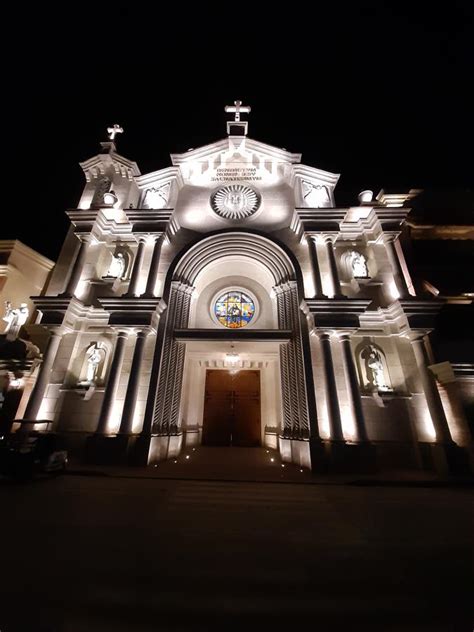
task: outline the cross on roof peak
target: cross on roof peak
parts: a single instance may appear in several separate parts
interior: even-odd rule
[[[240,113],[251,113],[251,106],[243,106],[241,100],[234,101],[234,106],[225,106],[225,112],[235,113],[234,121],[239,122],[240,120]]]
[[[114,123],[113,127],[109,127],[107,128],[107,132],[109,136],[109,139],[113,141],[114,140],[116,135],[119,134],[123,133],[123,128],[119,125]]]

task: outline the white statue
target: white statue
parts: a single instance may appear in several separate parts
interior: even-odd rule
[[[8,324],[5,330],[7,340],[15,340],[18,336],[20,329],[27,321],[29,314],[29,310],[26,303],[21,303],[19,308],[12,308],[12,305],[10,301],[5,301],[5,313],[2,319]]]
[[[106,276],[118,279],[122,279],[124,277],[126,265],[124,254],[119,251],[116,255],[112,255],[112,261],[110,265]]]
[[[371,346],[369,349],[369,353],[366,357],[367,376],[370,382],[380,390],[390,390],[386,383],[384,369],[382,359],[379,352],[375,347]]]
[[[351,265],[354,278],[355,277],[359,277],[368,278],[368,270],[365,257],[361,254],[357,252],[353,252],[351,258]]]
[[[104,358],[105,351],[96,343],[87,349],[86,356],[87,362],[86,375],[85,379],[80,384],[86,385],[91,385],[95,384],[96,379],[99,366]]]

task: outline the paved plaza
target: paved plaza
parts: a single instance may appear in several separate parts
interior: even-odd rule
[[[473,523],[472,487],[451,487],[337,484],[325,482],[191,480],[151,477],[85,470],[54,479],[41,479],[25,485],[0,482],[2,548],[0,629],[4,632],[43,631],[47,632],[190,630],[273,630],[310,625],[312,630],[395,630],[458,631],[471,630]]]

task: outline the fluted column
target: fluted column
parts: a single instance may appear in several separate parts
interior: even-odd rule
[[[436,434],[436,443],[453,443],[451,435],[437,386],[435,377],[428,367],[430,361],[424,339],[424,335],[412,340],[412,346],[422,382],[423,390],[426,397],[428,407]]]
[[[337,387],[335,377],[331,346],[329,333],[323,331],[317,333],[320,341],[321,350],[323,362],[324,377],[324,381],[326,400],[331,439],[333,441],[344,441],[338,397]]]
[[[342,348],[342,353],[345,376],[348,388],[349,400],[353,413],[355,424],[355,429],[356,433],[355,440],[359,442],[364,442],[368,440],[366,429],[358,378],[352,352],[349,333],[339,333],[338,335]]]
[[[70,275],[67,285],[61,296],[72,297],[74,294],[81,277],[87,254],[89,244],[91,239],[91,235],[83,235],[79,237],[80,241],[80,245],[75,258]]]
[[[138,289],[138,285],[140,278],[141,270],[143,262],[145,252],[145,248],[147,239],[146,236],[141,236],[139,240],[131,277],[128,289],[126,296],[137,296]]]
[[[326,246],[327,254],[329,265],[330,276],[332,287],[333,287],[334,297],[341,297],[340,280],[336,260],[334,249],[333,240],[332,236],[324,236],[324,241]]]
[[[126,343],[128,336],[127,331],[119,331],[117,335],[117,339],[115,347],[114,355],[111,366],[98,423],[96,434],[107,434],[108,423],[115,399],[119,383],[124,356]]]
[[[407,297],[409,294],[403,271],[401,265],[398,253],[396,249],[395,243],[397,239],[397,235],[384,233],[383,237],[387,253],[393,271],[395,283],[398,291],[401,297]]]
[[[314,298],[323,296],[322,282],[321,280],[320,269],[317,251],[316,241],[316,237],[312,235],[307,235],[306,238],[308,246],[308,252],[310,260],[313,279],[314,285]]]
[[[152,257],[149,270],[145,292],[142,296],[151,297],[155,297],[155,289],[157,278],[162,246],[164,237],[161,235],[157,237],[156,236],[155,240]]]
[[[51,371],[53,366],[62,336],[57,332],[52,332],[51,336],[44,354],[43,359],[36,382],[30,396],[24,415],[24,419],[36,419],[48,385]]]
[[[121,434],[131,434],[133,429],[133,421],[137,400],[140,378],[140,369],[142,364],[146,338],[149,331],[143,330],[137,333],[133,357],[123,410],[119,432]]]

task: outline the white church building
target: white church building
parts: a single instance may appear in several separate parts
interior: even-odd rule
[[[428,336],[443,301],[417,298],[398,238],[410,210],[407,206],[413,193],[393,195],[363,191],[356,206],[339,209],[334,196],[339,176],[301,163],[301,155],[251,139],[241,115],[251,110],[237,101],[231,108],[225,139],[171,157],[172,166],[142,175],[136,163],[117,153],[118,124],[109,130],[109,141],[101,143],[101,152],[81,164],[86,184],[76,209],[67,211],[71,225],[45,295],[32,298],[51,337],[24,418],[51,421],[54,429],[66,437],[72,450],[81,451],[90,462],[152,464],[178,455],[186,446],[261,446],[279,451],[282,459],[317,472],[403,468],[453,471],[469,450],[469,432],[461,407],[441,396]]]

